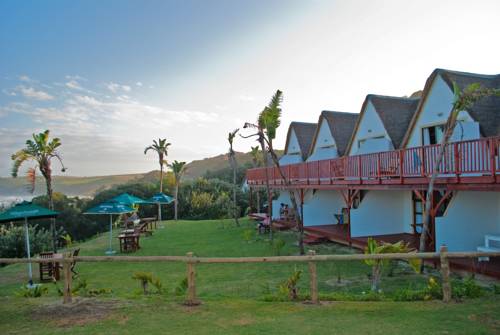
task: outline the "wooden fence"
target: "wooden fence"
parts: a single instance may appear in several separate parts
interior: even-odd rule
[[[447,247],[442,245],[440,252],[408,253],[374,254],[323,255],[316,255],[314,251],[310,250],[307,255],[301,256],[242,257],[196,257],[191,251],[185,256],[85,256],[71,257],[69,254],[57,262],[63,263],[64,280],[63,303],[70,303],[72,299],[72,279],[70,267],[73,262],[182,262],[187,264],[187,279],[188,283],[186,305],[196,305],[200,303],[196,296],[195,269],[195,264],[250,263],[274,263],[297,262],[307,262],[310,275],[310,287],[311,303],[319,304],[316,263],[326,261],[349,261],[382,260],[439,259],[442,281],[443,301],[448,303],[451,299],[451,289],[449,260],[459,258],[500,257],[500,252],[448,252]],[[10,264],[19,263],[44,263],[55,262],[49,258],[33,258],[29,260],[25,258],[0,258],[0,263]]]

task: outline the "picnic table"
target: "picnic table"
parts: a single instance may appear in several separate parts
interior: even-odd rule
[[[118,236],[120,247],[120,252],[134,252],[140,249],[139,238],[140,240],[140,234],[135,234],[135,230],[131,229],[123,232]]]

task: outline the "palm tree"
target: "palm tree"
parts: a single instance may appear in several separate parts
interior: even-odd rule
[[[166,139],[163,139],[159,138],[158,141],[154,140],[153,139],[153,144],[145,148],[144,153],[145,155],[150,150],[151,150],[155,151],[158,155],[160,168],[160,193],[164,192],[163,191],[163,168],[167,163],[168,162],[164,159],[168,154],[168,147],[172,144],[166,142]]]
[[[186,162],[179,162],[175,160],[169,167],[171,168],[173,173],[174,173],[175,182],[174,205],[174,218],[177,222],[178,218],[178,201],[179,187],[181,180],[182,177],[186,170]]]
[[[16,178],[22,164],[29,161],[34,161],[36,165],[28,169],[27,174],[28,181],[30,182],[31,188],[30,190],[32,194],[35,190],[36,174],[36,169],[38,168],[45,180],[49,207],[52,211],[54,208],[53,200],[52,177],[51,159],[55,158],[59,161],[62,167],[61,171],[64,172],[66,171],[60,155],[56,149],[62,144],[59,138],[55,138],[49,140],[50,131],[47,130],[42,133],[32,135],[33,139],[26,140],[26,147],[18,151],[10,157],[14,161],[11,173],[12,177]],[[55,225],[55,219],[51,219],[51,225],[52,243],[53,251],[57,253],[57,239]]]
[[[281,113],[282,91],[277,90],[268,104],[259,115],[257,125],[246,123],[245,127],[255,128],[259,131],[257,133],[250,136],[258,136],[258,140],[262,143],[264,143],[263,148],[270,156],[275,166],[277,167],[284,185],[289,189],[290,198],[299,230],[299,247],[301,255],[305,253],[303,239],[304,235],[304,231],[302,214],[297,203],[295,191],[291,188],[292,184],[281,168],[278,156],[275,151],[273,145],[273,140],[275,139],[277,129],[280,125],[281,121]],[[267,155],[262,156],[266,159]],[[265,180],[268,180],[267,175]],[[270,196],[268,192],[268,197]]]
[[[261,160],[259,146],[255,146],[254,148],[252,145],[250,153],[252,160],[253,168],[256,168],[261,166]],[[256,205],[257,212],[260,212],[260,194],[259,190],[257,190],[256,195]],[[250,206],[251,208],[251,203]]]
[[[236,199],[237,188],[236,181],[237,167],[237,163],[234,150],[233,149],[233,142],[236,135],[239,130],[240,129],[235,129],[235,130],[231,132],[228,134],[229,150],[228,154],[230,163],[233,173],[233,216],[237,226],[239,226],[238,216],[239,216]]]
[[[445,154],[445,151],[457,123],[457,119],[460,112],[470,109],[475,103],[485,97],[494,95],[496,96],[500,96],[500,89],[494,88],[487,88],[483,87],[478,83],[473,83],[461,90],[455,82],[453,83],[454,93],[454,99],[453,106],[447,121],[442,139],[439,148],[438,154],[434,163],[433,168],[426,195],[423,223],[420,238],[419,250],[422,252],[426,250],[427,240],[431,218],[430,213],[432,205],[432,195],[434,191],[434,183],[439,173],[439,169]]]

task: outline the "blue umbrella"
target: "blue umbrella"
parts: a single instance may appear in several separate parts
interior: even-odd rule
[[[35,205],[30,202],[24,201],[23,202],[15,205],[4,212],[0,214],[0,222],[24,221],[26,250],[27,252],[27,258],[30,259],[30,246],[29,237],[28,222],[28,218],[38,219],[45,218],[52,218],[56,217],[60,213]],[[31,263],[28,263],[29,285],[32,286],[32,267]]]
[[[131,195],[127,193],[123,193],[123,194],[117,196],[111,199],[113,200],[126,205],[131,206],[138,204],[141,204],[148,203],[148,202],[138,197]]]
[[[112,248],[112,224],[113,222],[112,217],[113,213],[118,215],[121,214],[134,212],[135,210],[124,204],[118,202],[114,200],[111,200],[100,204],[88,210],[84,213],[89,215],[93,214],[97,215],[108,214],[110,215],[110,229],[109,244],[109,248],[106,252],[106,254],[113,254],[116,252]]]
[[[170,196],[160,192],[161,193],[157,193],[147,200],[148,203],[153,203],[158,205],[158,220],[161,221],[161,205],[164,204],[169,204],[174,201],[174,198]]]

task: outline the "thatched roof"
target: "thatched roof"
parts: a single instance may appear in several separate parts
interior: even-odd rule
[[[372,103],[376,112],[380,118],[393,144],[394,148],[400,148],[401,145],[409,124],[419,105],[420,98],[410,98],[387,96],[368,94],[362,106],[360,114],[346,150],[349,151],[352,145],[358,128],[366,109],[368,102]]]
[[[461,90],[473,83],[478,83],[485,87],[494,88],[500,88],[500,75],[486,75],[471,73],[454,71],[443,69],[435,69],[427,79],[418,108],[411,121],[402,143],[403,147],[407,145],[413,129],[422,110],[428,95],[429,94],[435,79],[439,76],[444,80],[449,87],[453,92],[453,82],[455,82]],[[478,102],[468,111],[473,119],[479,123],[481,134],[487,137],[500,135],[500,97],[487,97]]]
[[[335,141],[337,147],[337,151],[339,156],[343,156],[344,154],[357,121],[359,114],[355,113],[350,113],[334,111],[323,111],[320,116],[317,124],[317,128],[310,149],[309,155],[311,155],[314,149],[315,145],[320,129],[323,120],[326,120],[330,130],[331,134]]]
[[[285,154],[289,153],[288,152],[288,147],[291,134],[293,129],[296,135],[299,145],[301,153],[303,160],[306,159],[310,149],[316,129],[317,125],[316,123],[295,122],[291,122],[288,131],[286,141],[285,150]]]

